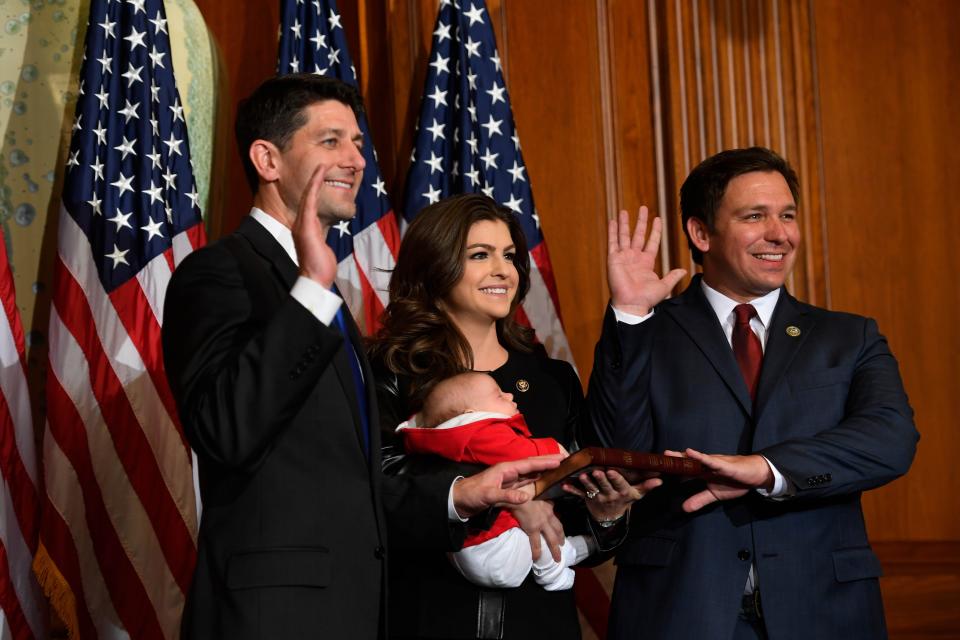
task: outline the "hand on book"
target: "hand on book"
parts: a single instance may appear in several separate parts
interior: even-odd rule
[[[453,484],[453,500],[456,511],[463,517],[471,517],[489,508],[522,504],[530,500],[530,492],[521,489],[535,481],[541,472],[558,467],[561,455],[549,455],[498,463],[474,475],[461,479]]]
[[[613,469],[594,469],[589,474],[585,472],[577,476],[581,487],[577,487],[570,483],[563,483],[563,489],[568,493],[582,497],[592,518],[599,522],[616,520],[623,516],[631,504],[662,483],[660,477],[651,477],[649,472],[634,472],[635,483],[629,482],[620,471]]]
[[[683,509],[688,512],[696,511],[714,502],[739,498],[754,488],[763,488],[770,490],[773,486],[773,476],[769,465],[763,457],[756,454],[743,456],[739,455],[709,455],[689,448],[683,453],[666,450],[665,455],[690,458],[699,461],[710,474],[704,490],[689,497],[683,504]]]

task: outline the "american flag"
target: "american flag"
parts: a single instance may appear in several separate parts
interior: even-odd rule
[[[329,231],[328,240],[338,259],[337,286],[362,331],[367,334],[373,334],[380,326],[380,317],[388,300],[388,284],[398,250],[400,236],[396,218],[392,209],[378,165],[366,118],[362,116],[359,123],[364,139],[363,155],[367,163],[357,200],[357,213],[353,220],[341,222]],[[278,74],[303,72],[331,76],[357,87],[356,73],[352,63],[335,0],[282,0],[278,66]]]
[[[23,328],[16,305],[14,283],[7,256],[5,239],[0,229],[0,302],[3,308],[0,314],[0,638],[26,639],[46,637],[46,614],[45,603],[31,567],[38,543],[40,499],[32,417],[25,372]]]
[[[79,94],[64,176],[49,332],[49,366],[43,456],[46,491],[36,569],[45,590],[74,638],[173,638],[179,636],[179,622],[195,564],[197,515],[190,451],[176,417],[175,404],[165,378],[160,342],[164,295],[174,267],[205,240],[191,164],[184,111],[174,80],[168,26],[162,0],[92,0],[79,82]]]
[[[529,324],[550,355],[574,363],[560,319],[558,297],[551,264],[523,159],[490,19],[483,0],[441,0],[429,58],[429,65],[410,172],[407,179],[403,215],[410,221],[424,207],[445,197],[461,193],[482,192],[513,211],[524,229],[531,259],[531,288],[519,312],[520,320]]]

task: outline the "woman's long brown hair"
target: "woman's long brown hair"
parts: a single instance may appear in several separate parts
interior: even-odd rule
[[[507,225],[516,252],[514,262],[519,276],[517,289],[509,315],[496,321],[498,340],[506,348],[529,352],[532,347],[532,331],[516,323],[515,313],[529,289],[529,256],[522,228],[512,212],[483,194],[465,194],[444,199],[423,209],[407,230],[400,247],[398,259],[390,280],[389,291],[390,301],[382,316],[382,326],[371,344],[371,357],[379,360],[392,372],[407,379],[409,384],[407,401],[411,410],[417,410],[425,396],[437,381],[473,368],[473,352],[467,340],[441,307],[444,299],[463,276],[467,236],[472,226],[479,221],[500,221]]]

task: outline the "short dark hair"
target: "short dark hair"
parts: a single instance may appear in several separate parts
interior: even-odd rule
[[[800,203],[799,182],[796,173],[782,157],[769,149],[762,147],[726,150],[705,159],[690,172],[680,189],[680,204],[683,230],[686,235],[693,259],[698,264],[702,264],[702,254],[692,242],[686,225],[690,218],[697,218],[703,221],[709,231],[713,231],[715,227],[715,216],[730,181],[736,177],[751,172],[778,172],[783,176],[797,205]]]
[[[295,132],[306,124],[305,108],[318,102],[336,100],[351,108],[359,121],[364,111],[361,97],[357,89],[337,79],[306,73],[280,76],[271,78],[262,83],[249,97],[239,103],[235,126],[235,135],[247,179],[254,193],[258,190],[259,176],[249,157],[250,146],[258,139],[267,140],[283,150]]]

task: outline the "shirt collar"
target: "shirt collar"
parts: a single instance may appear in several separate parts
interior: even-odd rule
[[[295,247],[291,230],[275,218],[257,207],[253,207],[249,216],[255,220],[264,227],[269,234],[278,242],[292,260],[295,265],[299,266]]]
[[[701,278],[701,284],[704,295],[717,316],[721,325],[727,322],[734,309],[740,302],[732,299],[714,289]],[[761,297],[749,301],[749,304],[753,305],[757,312],[757,316],[764,328],[768,328],[780,294],[780,287]]]

